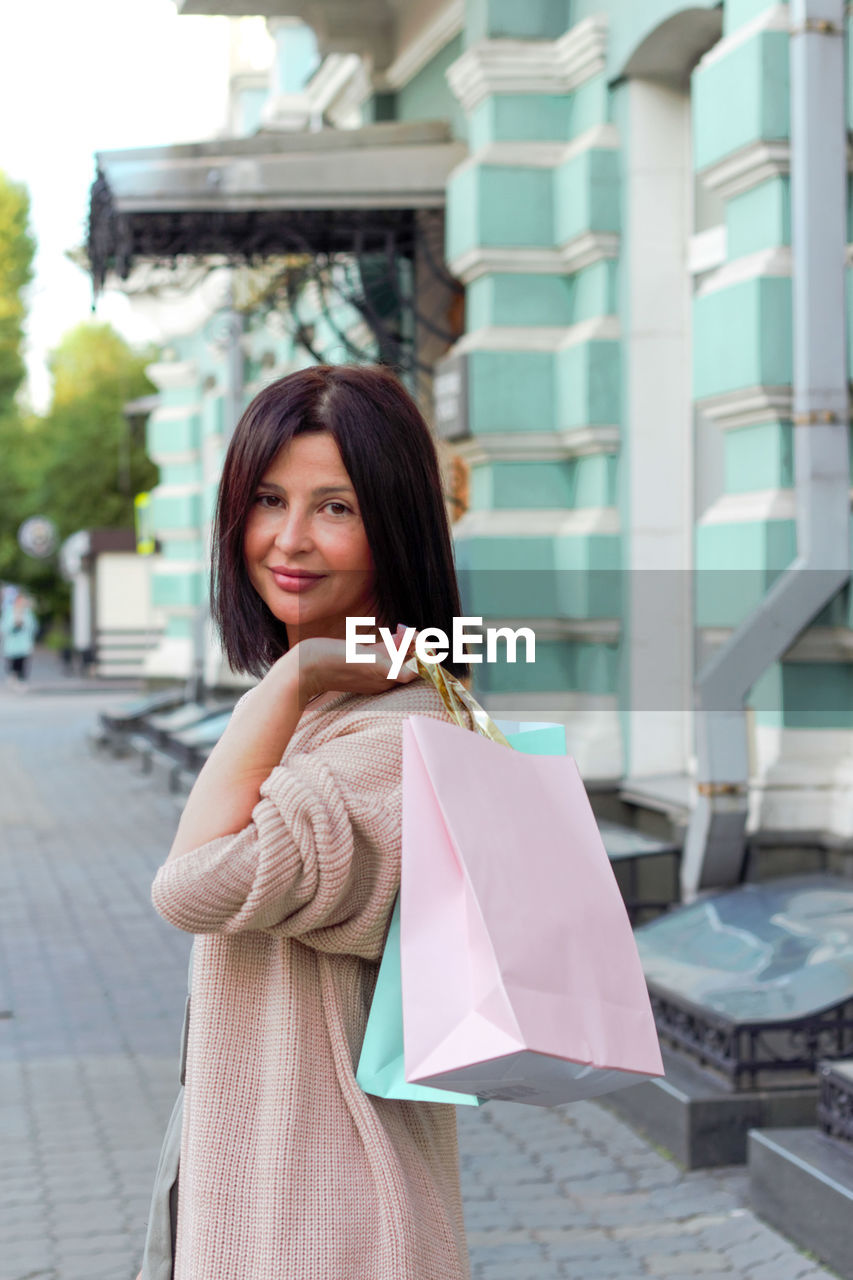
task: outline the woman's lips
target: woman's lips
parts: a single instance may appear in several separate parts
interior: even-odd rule
[[[293,593],[301,593],[309,589],[324,579],[325,575],[300,572],[293,572],[274,568],[270,571],[277,586],[282,590]]]

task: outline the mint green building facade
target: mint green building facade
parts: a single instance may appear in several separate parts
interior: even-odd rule
[[[283,1],[258,5],[277,29],[277,106],[298,129],[336,67],[343,87],[323,111],[326,124],[444,121],[460,152],[446,180],[446,263],[465,289],[465,328],[447,354],[465,366],[464,405],[442,432],[470,472],[468,509],[453,528],[469,613],[537,630],[537,662],[482,671],[478,688],[494,715],[565,721],[571,748],[588,780],[629,780],[654,792],[656,779],[681,779],[688,801],[693,760],[692,691],[697,668],[749,613],[796,552],[792,387],[792,286],[788,5],[755,0],[691,0],[475,0],[354,3],[351,28],[320,21],[325,5]],[[151,370],[162,400],[150,423],[150,451],[162,469],[153,520],[163,548],[155,576],[156,603],[168,612],[167,637],[151,668],[164,674],[190,663],[193,621],[206,590],[206,542],[217,476],[233,413],[261,384],[312,359],[276,318],[245,307],[238,344],[243,373],[236,386],[221,331],[230,311],[222,295],[202,323],[169,341],[173,357]],[[751,827],[853,838],[853,808],[846,799],[853,776],[853,617],[840,596],[751,693]],[[238,12],[227,0],[184,0],[182,12]],[[323,340],[327,359],[346,358],[332,330]],[[317,47],[305,40],[302,19],[315,23]],[[208,648],[208,677],[223,676]]]

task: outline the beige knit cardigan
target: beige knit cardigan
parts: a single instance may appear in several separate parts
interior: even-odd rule
[[[196,935],[181,1150],[175,1280],[461,1280],[469,1275],[459,1184],[455,1109],[449,1105],[380,1100],[362,1092],[354,1076],[381,951],[400,877],[402,723],[411,713],[450,721],[434,689],[420,680],[371,697],[345,694],[305,711],[281,761],[263,785],[249,827],[170,860],[158,871],[151,894],[157,910],[172,924]]]

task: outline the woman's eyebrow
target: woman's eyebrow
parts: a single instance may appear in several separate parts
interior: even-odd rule
[[[354,492],[350,486],[324,486],[313,489],[309,497],[316,498],[338,493],[343,493],[352,495]],[[259,486],[283,495],[286,492],[284,488],[272,482],[265,480],[261,480]]]
[[[314,497],[320,497],[336,493],[352,494],[354,491],[348,486],[324,486],[313,490],[311,496]]]

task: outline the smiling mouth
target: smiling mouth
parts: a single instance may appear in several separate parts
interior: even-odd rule
[[[325,574],[301,570],[291,570],[283,568],[271,568],[270,571],[275,582],[281,589],[298,592],[309,589],[313,585],[325,579]]]

